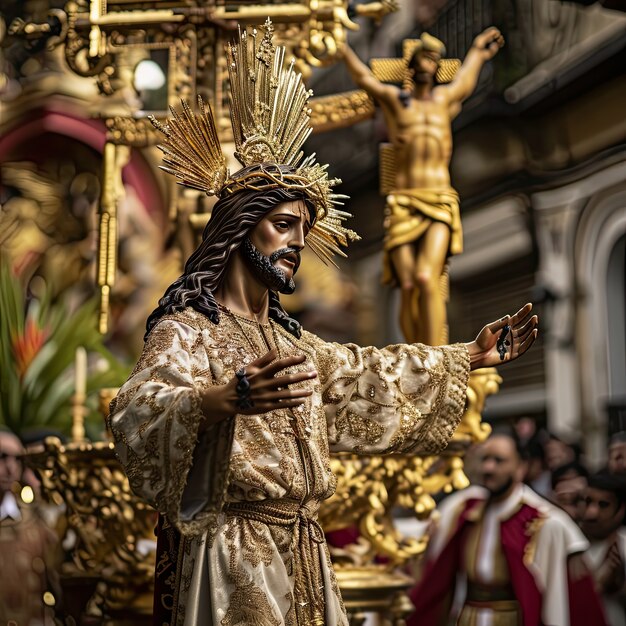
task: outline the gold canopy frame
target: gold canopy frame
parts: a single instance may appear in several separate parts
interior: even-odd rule
[[[98,328],[105,335],[109,330],[109,305],[115,282],[118,238],[118,206],[123,196],[122,171],[129,158],[128,149],[152,148],[160,139],[152,126],[123,99],[132,89],[132,77],[127,70],[123,76],[120,68],[132,67],[132,57],[157,49],[168,49],[167,92],[168,107],[183,99],[194,102],[198,93],[214,107],[219,131],[226,143],[231,139],[228,118],[228,91],[226,63],[222,51],[225,43],[232,39],[235,24],[263,23],[268,16],[275,24],[275,43],[287,47],[287,58],[293,57],[298,71],[306,78],[311,74],[311,68],[333,63],[347,38],[347,30],[358,27],[347,17],[348,0],[301,0],[285,3],[250,4],[242,0],[227,3],[220,1],[207,7],[204,3],[176,0],[165,3],[157,0],[137,1],[75,0],[65,6],[65,55],[69,66],[77,75],[94,77],[102,93],[110,98],[102,106],[107,132],[103,163],[103,188],[100,206],[100,233],[98,279],[101,301]],[[349,125],[372,115],[374,106],[360,91],[311,100],[313,126],[323,130]],[[170,183],[168,189],[170,222],[175,220],[181,192]],[[382,14],[393,10],[381,3]]]

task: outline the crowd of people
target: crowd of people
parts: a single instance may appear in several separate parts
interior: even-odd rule
[[[581,529],[591,545],[585,554],[589,567],[593,573],[597,589],[603,600],[607,621],[612,626],[626,626],[626,596],[625,579],[626,557],[626,528],[625,523],[626,495],[626,432],[619,432],[610,437],[606,465],[599,471],[590,473],[578,446],[569,444],[552,435],[547,435],[540,431],[526,444],[544,451],[543,457],[539,457],[543,474],[549,477],[548,489],[541,492],[539,486],[532,482],[533,488],[565,510]]]
[[[416,610],[407,623],[411,626],[453,623],[461,625],[502,626],[533,625],[568,626],[587,625],[626,626],[626,432],[611,436],[606,466],[594,473],[589,470],[579,447],[535,427],[534,421],[525,419],[517,422],[513,428],[496,428],[488,440],[469,455],[468,470],[473,486],[445,499],[439,506],[439,518],[412,597]]]

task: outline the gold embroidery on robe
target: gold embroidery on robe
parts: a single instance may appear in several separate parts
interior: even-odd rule
[[[201,392],[209,386],[226,384],[238,370],[268,350],[257,324],[222,312],[218,326],[190,308],[181,313],[162,318],[149,335],[142,355],[131,376],[113,402],[109,422],[119,455],[135,491],[164,515],[186,538],[176,577],[174,621],[175,626],[237,624],[306,626],[306,610],[294,605],[294,585],[301,573],[293,570],[302,559],[293,544],[294,530],[288,526],[274,526],[224,513],[228,504],[319,502],[333,494],[337,482],[329,469],[330,451],[436,453],[446,445],[463,414],[470,358],[464,345],[437,347],[399,345],[381,349],[329,343],[306,331],[299,340],[273,322],[263,327],[263,333],[275,343],[281,357],[303,353],[307,360],[289,371],[317,370],[319,378],[301,384],[313,386],[313,393],[300,408],[258,415],[236,416],[198,433]],[[326,626],[347,626],[347,620],[323,539],[319,545],[313,520],[301,528],[306,550],[317,550],[306,579],[331,581],[319,591]]]

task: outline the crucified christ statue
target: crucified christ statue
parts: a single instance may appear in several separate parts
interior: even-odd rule
[[[440,280],[448,257],[462,252],[462,236],[458,193],[451,187],[449,169],[452,150],[451,121],[460,113],[462,102],[474,92],[483,64],[492,59],[505,42],[498,28],[490,27],[477,36],[454,79],[449,84],[436,84],[436,75],[441,59],[445,54],[444,43],[424,33],[406,67],[413,84],[412,92],[380,82],[349,46],[344,48],[343,58],[354,81],[381,105],[394,153],[396,165],[394,190],[387,195],[385,213],[385,257],[384,282],[399,286],[401,290],[400,326],[407,341],[438,345],[444,343],[447,323],[445,300],[440,288]]]

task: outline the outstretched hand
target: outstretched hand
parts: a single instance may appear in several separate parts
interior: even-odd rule
[[[246,396],[249,406],[241,406],[241,394],[236,391],[241,378],[235,376],[225,385],[210,387],[203,392],[202,409],[205,416],[201,430],[209,425],[237,414],[251,415],[264,413],[279,409],[293,407],[303,404],[312,393],[312,389],[308,387],[289,388],[292,385],[317,378],[317,372],[313,370],[291,374],[277,375],[284,370],[303,363],[306,357],[304,355],[287,357],[279,359],[275,348],[243,368],[248,385]]]
[[[504,38],[499,30],[495,27],[489,27],[476,37],[473,43],[473,47],[481,53],[485,61],[492,59],[496,54],[504,45]]]
[[[506,316],[485,326],[474,341],[468,344],[471,362],[471,369],[476,369],[484,367],[492,367],[516,359],[530,348],[538,335],[538,318],[535,314],[531,316],[532,304],[528,303],[512,316]]]

